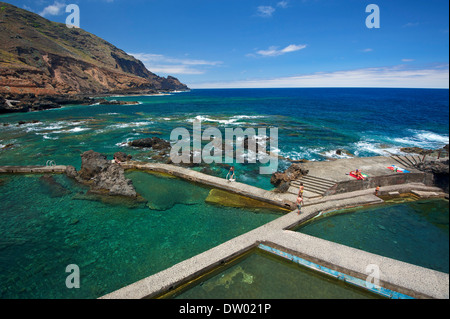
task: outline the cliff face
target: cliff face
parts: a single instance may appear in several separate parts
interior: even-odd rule
[[[173,77],[160,77],[147,70],[142,62],[129,55],[102,39],[81,29],[69,29],[63,24],[52,22],[35,14],[0,1],[0,93],[31,93],[39,95],[69,94],[149,93],[161,91],[185,90],[189,88]]]

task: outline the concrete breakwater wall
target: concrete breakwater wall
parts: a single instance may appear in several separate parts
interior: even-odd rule
[[[55,166],[0,166],[0,174],[60,174],[65,173],[66,169],[66,166],[62,165],[59,165]]]
[[[319,165],[315,164],[313,172],[318,176],[322,172],[339,184],[348,182],[346,194],[338,194],[307,200],[300,216],[294,210],[269,223],[162,271],[109,294],[102,298],[153,298],[178,287],[213,269],[228,260],[248,251],[262,243],[305,259],[363,280],[367,277],[367,265],[374,264],[378,265],[382,274],[381,286],[418,298],[448,298],[448,274],[443,273],[399,261],[292,231],[292,227],[312,218],[322,212],[348,207],[375,204],[379,204],[384,201],[373,194],[371,182],[351,180],[345,173],[349,168],[326,167],[322,169],[322,165],[331,165],[323,163]],[[230,182],[225,179],[208,175],[185,168],[166,164],[133,162],[121,163],[122,168],[169,174],[192,182],[205,185],[276,205],[283,208],[288,208],[296,198],[296,194],[281,194],[236,182]],[[383,185],[382,193],[393,191],[406,192],[413,190],[439,192],[438,188],[426,186],[420,178],[426,178],[425,173],[413,172],[409,174],[391,173],[389,178],[383,181],[387,184],[394,183],[394,185]],[[67,166],[0,166],[0,174],[57,174],[66,172]],[[360,162],[357,166],[351,163],[351,167],[361,167],[366,172],[370,172],[371,179],[384,178],[386,170],[385,163],[381,163],[379,172],[372,169],[371,165]],[[357,192],[350,192],[351,187],[357,186]],[[420,184],[401,184],[415,181]],[[330,164],[340,165],[338,161]],[[362,190],[362,186],[368,188]]]
[[[336,184],[332,187],[324,194],[325,196],[345,193],[362,190],[374,189],[378,186],[382,187],[387,186],[401,185],[413,183],[419,183],[423,184],[427,186],[433,186],[433,175],[428,173],[420,172],[413,173],[392,175],[373,176],[366,180],[359,180],[341,181]]]
[[[196,183],[205,185],[230,192],[257,200],[289,210],[293,210],[295,207],[296,196],[289,194],[282,194],[269,191],[260,188],[237,182],[231,182],[225,179],[205,174],[189,169],[172,165],[155,163],[129,162],[125,162],[120,165],[125,169],[132,169],[153,172],[168,174]]]

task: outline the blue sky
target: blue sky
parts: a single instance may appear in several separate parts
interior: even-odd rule
[[[192,88],[273,87],[429,87],[449,88],[449,0],[412,1],[396,0],[156,0],[20,0],[8,2],[39,14],[53,21],[65,22],[67,15],[64,8],[69,4],[76,4],[80,7],[81,28],[101,37],[143,61],[150,71],[162,76],[173,75]],[[366,23],[366,6],[374,3],[380,8],[380,28],[367,28]]]

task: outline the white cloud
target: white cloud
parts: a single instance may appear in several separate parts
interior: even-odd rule
[[[307,45],[296,45],[292,44],[282,49],[278,49],[278,47],[274,46],[271,47],[267,50],[260,50],[256,52],[259,55],[269,57],[267,56],[272,57],[281,55],[292,52],[298,51],[303,49],[307,47]],[[251,56],[253,55],[248,55]]]
[[[391,67],[369,68],[329,72],[319,72],[311,74],[302,75],[287,77],[280,77],[268,79],[258,79],[216,83],[191,84],[190,87],[195,88],[271,88],[306,87],[376,87],[399,88],[449,88],[449,69],[448,64],[426,69],[409,69],[402,65]]]
[[[46,7],[38,14],[42,16],[43,17],[50,16],[54,16],[62,14],[64,11],[65,10],[61,10],[66,7],[66,4],[56,1],[53,4]]]
[[[412,62],[416,60],[412,59],[405,59],[407,58],[400,60],[403,62]]]
[[[207,67],[217,66],[223,63],[219,61],[213,61],[190,59],[183,59],[173,58],[158,54],[142,53],[128,53],[137,59],[143,62],[146,67],[152,72],[157,73],[161,73],[174,75],[179,74],[204,74]]]
[[[289,2],[287,1],[281,1],[277,3],[277,6],[282,8],[284,9],[288,7]]]
[[[365,52],[371,52],[374,50],[371,48],[367,48],[360,51],[367,53]]]
[[[272,17],[276,10],[277,9],[272,6],[258,6],[257,9],[257,16],[258,16],[266,18]],[[284,9],[288,8],[289,4],[289,1],[285,0],[281,1],[279,1],[276,5],[277,8],[281,8]]]
[[[257,9],[257,15],[263,17],[271,17],[275,11],[275,10],[276,9],[271,6],[259,6]]]

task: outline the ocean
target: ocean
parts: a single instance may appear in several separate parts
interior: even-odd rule
[[[202,120],[202,128],[217,127],[223,132],[225,128],[278,128],[278,147],[272,150],[282,157],[294,160],[304,159],[312,161],[320,161],[332,158],[359,157],[400,154],[400,148],[415,146],[428,149],[440,148],[449,143],[449,89],[416,89],[308,88],[304,89],[226,89],[200,90],[156,96],[109,97],[117,100],[138,101],[140,105],[104,106],[100,105],[84,106],[67,106],[63,108],[33,113],[1,115],[0,120],[0,148],[10,143],[14,146],[0,151],[0,165],[43,165],[50,160],[62,165],[72,165],[79,169],[81,164],[80,154],[91,149],[111,157],[115,152],[120,151],[130,154],[137,160],[152,161],[153,153],[149,150],[131,148],[126,144],[131,140],[155,136],[169,140],[173,129],[183,127],[191,131],[194,119]],[[237,171],[241,182],[268,189],[272,188],[269,182],[271,175],[260,175],[258,164],[237,165]],[[226,167],[214,165],[205,165],[197,169],[208,167],[210,175],[225,176],[227,171]],[[278,170],[284,170],[290,165],[289,161],[279,160]],[[19,125],[18,121],[40,121]],[[335,154],[337,149],[346,150],[339,155]]]
[[[116,100],[138,101],[140,105],[110,105],[72,106],[32,113],[0,115],[0,165],[45,165],[49,160],[61,165],[72,165],[80,170],[82,153],[91,149],[113,158],[115,152],[121,151],[132,155],[135,160],[156,161],[157,152],[150,149],[139,149],[128,146],[127,141],[154,136],[169,139],[173,129],[185,128],[191,131],[195,119],[202,120],[202,128],[215,127],[222,132],[227,128],[278,128],[278,146],[271,150],[285,158],[318,161],[342,157],[387,155],[400,153],[400,147],[415,146],[432,149],[442,147],[449,142],[449,90],[383,89],[235,89],[229,90],[199,90],[155,96],[109,97]],[[119,202],[99,200],[86,194],[87,189],[62,174],[48,178],[37,175],[2,175],[0,179],[0,298],[97,298],[167,268],[280,217],[280,212],[261,209],[228,207],[207,203],[210,189],[177,179],[137,172],[126,172],[137,190],[149,202],[132,205]],[[259,164],[236,164],[237,181],[271,190],[270,175],[259,174]],[[73,264],[80,266],[81,289],[68,289],[65,284],[67,276],[66,267]],[[193,168],[213,175],[225,177],[229,166],[203,164]],[[291,164],[288,160],[279,160],[278,170],[283,170]],[[336,155],[337,149],[347,150],[343,155]]]

